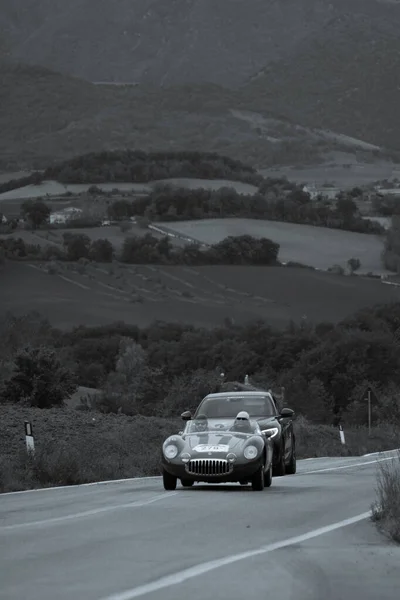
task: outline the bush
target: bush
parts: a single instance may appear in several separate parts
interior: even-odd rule
[[[94,261],[99,262],[112,262],[114,251],[113,247],[110,241],[106,239],[97,239],[90,244],[89,253],[89,258]]]
[[[377,524],[379,528],[383,532],[396,542],[400,543],[400,450],[393,461],[389,461],[385,463],[380,463],[377,481],[377,500],[372,506],[372,518]]]
[[[83,234],[72,234],[67,232],[63,234],[64,246],[66,250],[67,256],[67,260],[72,261],[76,261],[82,258],[88,258],[89,256],[91,241],[87,235]]]
[[[39,200],[27,200],[22,204],[21,209],[22,214],[24,218],[28,219],[32,227],[35,229],[49,222],[51,210],[43,201]]]
[[[2,397],[3,402],[21,402],[40,408],[46,408],[62,404],[65,398],[76,390],[75,375],[63,367],[54,350],[44,347],[33,348],[28,346],[17,353],[14,359],[15,367],[12,375],[9,380],[5,382]]]

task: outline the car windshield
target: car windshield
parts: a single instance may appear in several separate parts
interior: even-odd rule
[[[212,421],[202,418],[189,420],[184,430],[184,434],[218,433],[233,433],[256,434],[261,434],[261,431],[257,422],[250,420],[237,420],[233,419],[229,422],[219,423],[213,420]]]
[[[222,417],[229,418],[235,418],[239,411],[246,411],[250,417],[271,417],[276,414],[275,407],[268,396],[244,396],[236,394],[231,396],[208,398],[203,401],[196,412],[195,417],[202,414],[209,418],[218,418]]]

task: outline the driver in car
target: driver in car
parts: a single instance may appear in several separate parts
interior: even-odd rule
[[[250,422],[250,418],[249,414],[245,411],[240,411],[237,415],[233,424],[231,428],[231,431],[239,432],[244,433],[253,433],[253,429]]]
[[[201,414],[196,418],[195,427],[196,432],[206,432],[208,428],[208,421],[206,415],[202,414]]]

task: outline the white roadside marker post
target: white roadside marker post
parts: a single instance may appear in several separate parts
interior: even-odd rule
[[[32,425],[29,421],[25,421],[25,433],[26,445],[28,454],[32,454],[33,455],[35,451],[34,439],[32,429]]]
[[[340,440],[341,440],[342,445],[345,445],[345,436],[342,425],[339,425]]]

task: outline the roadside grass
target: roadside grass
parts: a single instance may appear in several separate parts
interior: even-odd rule
[[[167,418],[102,414],[94,411],[79,411],[68,407],[43,410],[33,408],[2,405],[0,409],[0,493],[37,488],[88,483],[97,481],[156,475],[160,475],[160,453],[162,443],[167,436],[180,431],[183,422],[178,418]],[[295,422],[297,441],[297,455],[299,459],[326,456],[362,455],[369,452],[388,450],[398,446],[399,434],[391,430],[390,426],[374,427],[370,439],[366,428],[351,429],[345,430],[347,445],[341,446],[337,428],[314,424],[299,416]],[[31,421],[35,443],[35,457],[30,457],[25,449],[24,420]],[[392,522],[394,513],[390,513],[388,521]],[[399,495],[400,487],[397,481],[397,495]],[[395,484],[391,483],[391,489],[395,490]]]
[[[394,541],[400,544],[400,449],[395,459],[379,465],[378,469],[376,494],[377,498],[375,502],[371,507],[372,519],[376,524],[379,530]]]
[[[84,412],[68,408],[43,410],[34,408],[1,405],[0,410],[0,492],[64,485],[72,485],[104,480],[155,475],[159,474],[159,461],[161,444],[167,436],[179,430],[181,420],[139,416],[131,417],[123,415],[104,415],[93,411]],[[24,420],[31,421],[35,444],[35,455],[32,459],[25,450]]]
[[[297,458],[304,458],[338,456],[360,456],[371,453],[395,449],[400,446],[400,428],[390,424],[383,424],[372,427],[370,436],[367,427],[355,426],[343,427],[345,438],[345,445],[341,443],[338,427],[313,423],[299,415],[294,422],[296,440]]]

